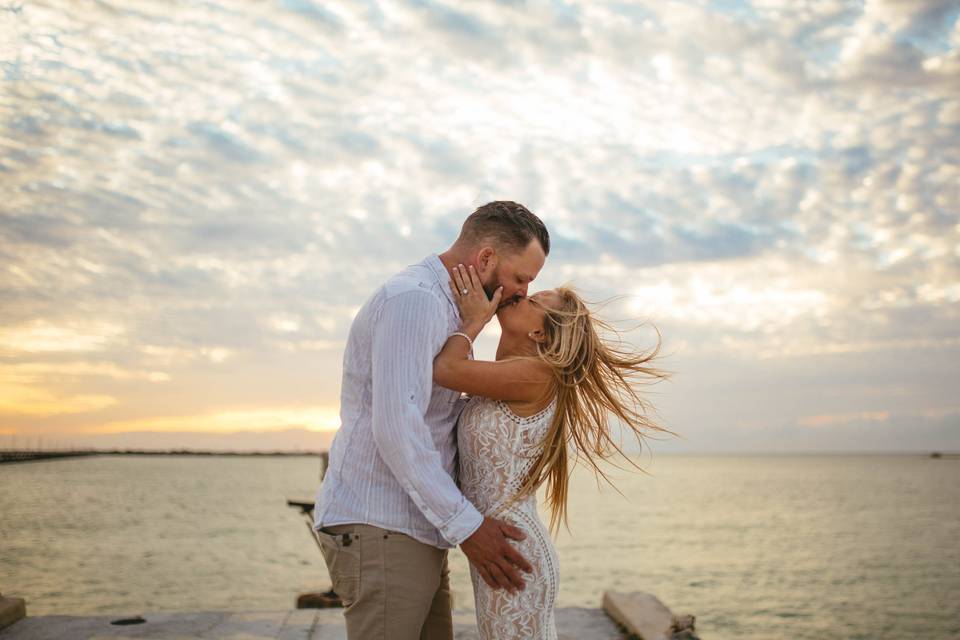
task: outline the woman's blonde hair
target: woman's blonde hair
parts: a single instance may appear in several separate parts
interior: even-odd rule
[[[548,366],[553,374],[551,389],[556,395],[556,411],[543,443],[543,450],[514,500],[534,492],[546,480],[551,530],[556,531],[560,522],[567,524],[568,481],[572,470],[570,447],[574,448],[573,463],[583,459],[597,474],[611,482],[598,463],[618,454],[637,468],[611,434],[608,423],[609,416],[617,419],[642,443],[647,432],[673,433],[653,422],[647,415],[653,407],[639,395],[635,384],[657,382],[670,374],[648,365],[659,353],[661,343],[659,331],[657,345],[649,353],[637,353],[624,344],[603,338],[598,330],[617,336],[617,331],[610,325],[594,317],[587,305],[570,286],[556,288],[560,303],[556,309],[540,305],[545,313],[544,324],[545,340],[538,345],[537,358]]]

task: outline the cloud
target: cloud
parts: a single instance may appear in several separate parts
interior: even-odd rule
[[[149,371],[124,369],[111,362],[60,361],[56,362],[22,362],[6,365],[3,369],[4,380],[22,383],[32,383],[51,378],[62,377],[93,376],[108,378],[118,380],[147,380],[151,382],[162,382],[168,380],[169,376],[161,371]]]
[[[116,404],[117,398],[102,394],[64,394],[34,385],[25,384],[9,379],[16,376],[5,372],[0,379],[4,381],[3,389],[0,393],[0,415],[8,419],[16,419],[23,416],[39,417],[41,418],[69,414],[83,414],[97,411]]]
[[[806,416],[800,417],[797,421],[798,425],[807,428],[825,428],[833,426],[855,423],[886,422],[890,417],[889,411],[862,411],[860,412]]]
[[[813,319],[830,315],[831,300],[823,290],[798,288],[790,283],[788,264],[767,261],[759,264],[745,263],[739,267],[702,265],[663,269],[657,274],[648,274],[644,284],[629,293],[630,306],[634,313],[662,321],[704,326],[740,334],[761,332],[775,333],[791,326],[804,317]],[[747,274],[755,269],[767,274],[766,280]]]
[[[315,431],[335,431],[339,426],[339,410],[334,407],[258,407],[253,409],[227,409],[200,415],[181,415],[163,416],[103,423],[88,431],[96,433],[153,432],[203,431],[212,432],[227,432],[277,430],[295,427]]]
[[[954,0],[924,0],[908,2],[902,2],[895,0],[870,0],[864,6],[864,18],[872,20],[885,25],[893,32],[910,34],[936,41],[953,23],[960,12],[960,5]]]
[[[266,407],[336,403],[340,354],[354,313],[385,277],[453,241],[464,216],[485,200],[519,199],[545,218],[555,247],[536,288],[571,280],[598,299],[622,295],[609,314],[650,319],[675,343],[716,360],[749,358],[771,370],[796,372],[812,358],[877,358],[892,364],[913,351],[928,359],[957,352],[960,212],[960,26],[956,1],[686,3],[359,3],[288,0],[275,7],[205,5],[168,11],[103,3],[83,10],[58,0],[22,8],[2,79],[8,98],[0,107],[0,348],[9,376],[33,376],[18,392],[37,408],[61,399],[79,412],[42,422],[18,416],[22,429],[91,428],[108,423],[132,428],[175,405],[191,416],[215,416],[237,396]],[[935,376],[957,377],[930,364],[929,378],[911,382],[929,408],[949,404]],[[789,418],[856,413],[865,405],[851,398],[847,407],[791,408]],[[768,402],[786,404],[792,392],[781,388]],[[881,386],[883,371],[856,371]],[[90,34],[109,33],[106,51]],[[684,393],[707,394],[705,380]]]
[[[0,353],[14,354],[21,353],[70,352],[86,352],[103,350],[113,341],[123,335],[125,328],[115,322],[103,321],[86,322],[78,320],[67,326],[52,324],[41,319],[36,319],[23,325],[6,327],[0,332]]]
[[[283,8],[305,17],[316,22],[325,28],[330,29],[337,30],[343,27],[343,21],[337,14],[309,0],[284,0],[280,3]]]
[[[190,349],[158,345],[144,344],[139,349],[146,359],[160,366],[181,365],[193,363],[199,360],[215,363],[223,362],[232,356],[234,352],[226,348],[214,346],[203,346]]]

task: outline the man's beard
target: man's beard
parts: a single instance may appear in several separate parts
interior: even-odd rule
[[[496,291],[502,284],[499,273],[499,270],[495,270],[491,282],[482,285],[488,300],[492,300],[493,296]],[[497,311],[518,301],[522,296],[518,293],[508,299],[502,299],[498,307]]]

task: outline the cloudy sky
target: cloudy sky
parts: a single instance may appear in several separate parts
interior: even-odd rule
[[[674,379],[648,390],[665,423],[684,438],[653,443],[653,451],[829,451],[960,449],[960,2],[943,0],[791,1],[334,1],[0,0],[0,446],[166,446],[286,449],[323,447],[337,426],[340,362],[350,319],[369,294],[391,273],[451,244],[465,215],[489,199],[516,199],[544,218],[555,247],[533,290],[571,282],[622,326],[639,349],[653,345],[653,325],[663,334],[663,365]],[[482,338],[481,355],[493,355],[496,325]]]

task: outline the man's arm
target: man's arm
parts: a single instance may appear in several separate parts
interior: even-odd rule
[[[373,329],[372,362],[373,405],[372,410],[373,436],[380,455],[400,484],[424,515],[451,544],[459,545],[492,588],[523,589],[523,583],[514,566],[530,571],[530,565],[507,541],[507,536],[523,540],[523,533],[507,523],[484,517],[461,493],[445,470],[424,417],[431,398],[433,363],[436,347],[447,337],[442,304],[429,292],[413,290],[396,295],[386,300]]]
[[[436,342],[442,341],[445,327],[442,304],[427,291],[410,291],[395,295],[385,301],[373,330],[372,361],[372,385],[373,399],[372,414],[373,436],[381,457],[420,511],[441,533],[448,542],[457,546],[481,525],[482,516],[462,494],[445,470],[424,417],[429,404],[432,390],[432,361]]]

